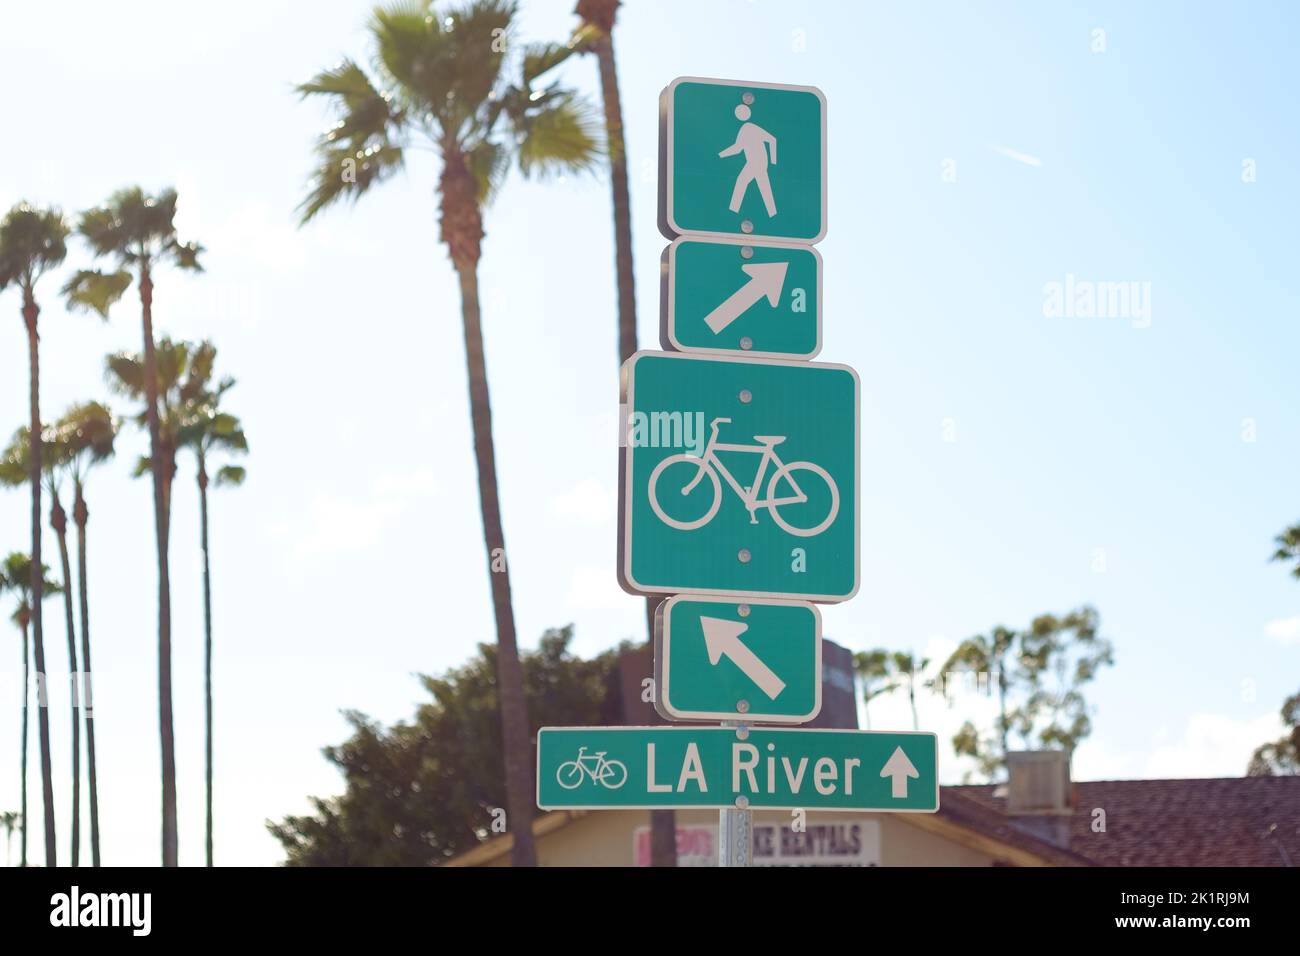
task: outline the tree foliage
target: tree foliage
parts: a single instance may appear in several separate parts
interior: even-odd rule
[[[495,645],[480,643],[478,657],[441,677],[420,678],[431,700],[418,708],[413,720],[385,727],[360,712],[345,712],[353,733],[345,743],[325,748],[323,754],[343,775],[344,793],[332,798],[310,798],[315,812],[307,816],[290,816],[267,827],[285,848],[287,866],[433,866],[492,837],[493,811],[506,805],[500,713],[497,703]],[[522,655],[530,734],[545,725],[595,725],[620,721],[622,700],[617,689],[618,661],[625,645],[587,661],[571,655],[572,626],[545,632],[537,651]]]

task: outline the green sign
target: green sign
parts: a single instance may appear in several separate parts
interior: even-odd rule
[[[838,603],[857,592],[859,559],[858,430],[859,385],[856,373],[847,366],[767,359],[728,359],[639,351],[623,367],[626,431],[620,464],[620,581],[629,592],[717,593]]]
[[[826,100],[817,88],[686,77],[677,79],[661,93],[661,136],[660,225],[666,235],[753,236],[816,244],[826,233]]]
[[[800,723],[813,719],[821,708],[821,632],[819,611],[812,604],[674,596],[657,608],[655,638],[656,708],[666,719],[743,720],[764,723]]]
[[[928,733],[700,727],[596,727],[588,728],[542,728],[538,733],[537,802],[541,809],[657,808],[661,807],[862,810],[890,812],[935,812],[939,806],[936,735]]]
[[[821,349],[821,257],[814,248],[739,240],[702,240],[679,237],[664,251],[667,265],[667,294],[661,297],[661,340],[665,348],[681,351],[711,353],[743,352],[756,356],[811,358]]]

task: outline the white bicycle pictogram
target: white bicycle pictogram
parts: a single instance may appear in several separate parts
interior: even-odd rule
[[[557,781],[561,787],[567,790],[576,789],[588,776],[594,782],[612,790],[618,789],[627,781],[627,766],[619,761],[606,759],[607,750],[587,755],[585,746],[579,748],[577,757],[560,765],[556,774]]]
[[[665,524],[680,530],[693,530],[708,524],[719,511],[722,499],[721,475],[741,499],[750,515],[750,524],[757,524],[757,509],[767,508],[774,522],[789,534],[801,537],[811,537],[819,534],[834,522],[839,509],[839,493],[835,481],[823,467],[808,461],[784,463],[775,451],[776,446],[786,440],[786,436],[754,436],[755,446],[718,442],[719,425],[731,423],[730,418],[716,418],[712,420],[710,437],[702,455],[698,457],[685,453],[666,457],[652,471],[648,484],[649,500],[653,511]],[[682,521],[669,516],[660,504],[657,493],[657,484],[668,468],[685,463],[695,474],[681,486],[680,494],[685,497],[707,476],[714,490],[710,506],[701,518]],[[781,506],[807,503],[810,499],[795,479],[796,471],[816,476],[826,483],[830,498],[829,514],[813,527],[799,528],[783,518],[779,510]],[[736,452],[762,455],[752,485],[746,488],[738,482],[718,457],[718,452]],[[759,493],[769,462],[776,467],[767,486],[767,497],[760,499]],[[778,496],[778,483],[783,479],[789,484],[790,494]]]

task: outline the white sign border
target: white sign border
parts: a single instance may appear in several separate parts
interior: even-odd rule
[[[824,92],[817,87],[793,84],[784,84],[692,76],[676,77],[661,93],[661,111],[665,123],[664,158],[666,167],[663,179],[665,191],[664,221],[677,236],[691,236],[721,238],[747,237],[767,240],[783,244],[814,245],[825,238],[828,226],[828,173],[827,100]],[[676,88],[685,82],[739,88],[765,89],[811,93],[820,101],[821,154],[821,211],[820,232],[814,237],[794,237],[755,232],[747,234],[740,231],[730,232],[712,232],[682,228],[676,221],[674,215],[674,163],[674,106]]]
[[[705,237],[696,235],[682,235],[673,240],[667,248],[666,288],[660,298],[665,310],[662,325],[661,344],[667,349],[689,354],[703,354],[723,356],[786,358],[810,360],[819,354],[823,346],[823,259],[816,247],[777,242],[767,239]],[[806,250],[814,256],[816,271],[816,341],[813,350],[804,353],[715,348],[682,345],[676,338],[676,323],[677,277],[676,256],[679,246],[687,242],[754,247],[784,250]]]
[[[737,600],[723,596],[705,596],[676,594],[660,604],[656,611],[656,622],[654,651],[657,680],[655,701],[657,710],[667,719],[699,721],[739,721],[762,724],[801,724],[814,720],[822,709],[822,616],[815,604],[805,601],[798,602],[748,598]],[[814,697],[812,709],[805,714],[766,714],[753,711],[742,713],[735,711],[690,711],[674,708],[670,699],[671,611],[677,604],[688,601],[694,603],[710,603],[734,607],[739,604],[786,607],[802,607],[812,612],[814,623]]]
[[[857,371],[850,366],[836,363],[820,363],[783,359],[753,359],[732,355],[725,357],[640,349],[626,360],[621,370],[622,404],[629,416],[633,410],[636,362],[645,357],[664,358],[675,361],[702,361],[839,370],[850,374],[854,383],[854,475],[853,587],[846,593],[830,595],[812,593],[752,591],[666,585],[644,587],[632,576],[632,519],[633,445],[627,442],[625,433],[620,436],[620,494],[618,577],[620,585],[628,593],[640,596],[648,594],[725,594],[748,598],[771,598],[788,601],[839,604],[854,598],[861,587],[861,454],[860,443],[861,421],[861,383]]]

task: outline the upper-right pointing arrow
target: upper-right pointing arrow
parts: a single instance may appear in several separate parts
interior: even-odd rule
[[[705,322],[715,334],[719,333],[762,298],[767,297],[771,306],[775,308],[779,302],[789,262],[774,262],[770,263],[754,263],[742,265],[742,269],[751,279],[704,318]]]

